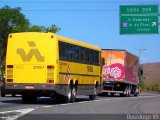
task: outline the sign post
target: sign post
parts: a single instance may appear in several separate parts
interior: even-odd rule
[[[120,6],[120,34],[158,34],[159,32],[158,14],[158,5],[128,5],[126,6]]]

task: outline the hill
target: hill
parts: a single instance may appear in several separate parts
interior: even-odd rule
[[[155,84],[160,84],[160,62],[156,63],[141,64],[141,65],[143,69],[143,77],[142,78],[144,82],[146,85]]]

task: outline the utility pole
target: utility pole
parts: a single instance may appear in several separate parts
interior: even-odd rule
[[[139,57],[138,55],[139,59],[140,60],[141,55],[142,51],[144,51],[148,49],[137,48],[135,49],[139,51]]]
[[[141,87],[142,85],[142,81],[143,83],[142,79],[143,71],[141,64],[140,66],[140,59],[142,51],[145,51],[147,49],[137,48],[135,49],[139,51],[139,61],[138,72],[138,76],[140,81],[139,85],[140,84]]]

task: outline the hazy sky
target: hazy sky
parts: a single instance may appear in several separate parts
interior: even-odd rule
[[[154,4],[158,4],[160,8],[160,0],[73,0],[16,0],[0,0],[0,7],[3,7],[4,5],[8,5],[12,7],[21,7],[22,11],[32,24],[47,26],[50,26],[51,24],[55,24],[61,28],[60,32],[57,34],[61,35],[79,40],[96,45],[100,46],[101,48],[110,49],[125,49],[134,54],[138,56],[139,54],[139,49],[147,49],[144,51],[142,51],[141,58],[141,63],[145,63],[160,62],[160,34],[140,35],[120,35],[119,20],[119,5],[133,5]]]

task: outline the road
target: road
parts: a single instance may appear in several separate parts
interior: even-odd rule
[[[113,97],[97,96],[96,100],[90,102],[88,96],[78,96],[77,98],[77,102],[73,103],[55,103],[54,99],[48,98],[39,98],[36,104],[26,104],[22,103],[21,98],[22,97],[7,97],[1,98],[0,96],[0,118],[4,120],[13,120],[18,118],[20,120],[45,120],[49,119],[58,120],[64,119],[67,120],[73,120],[71,119],[78,120],[106,120],[106,118],[109,120],[115,119],[113,120],[124,120],[136,118],[139,117],[139,119],[144,118],[149,120],[152,119],[156,120],[160,120],[160,94],[147,93],[143,93],[137,97],[123,97],[115,96]]]

